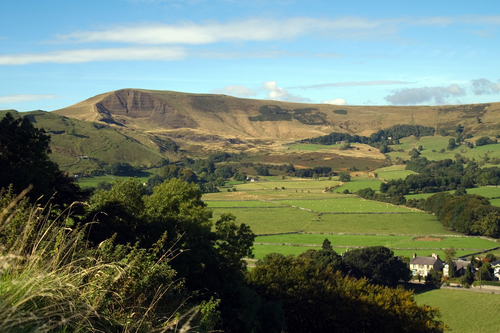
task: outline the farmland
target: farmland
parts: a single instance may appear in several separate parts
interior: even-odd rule
[[[500,326],[500,295],[496,294],[470,292],[462,290],[436,289],[416,293],[415,299],[419,305],[425,304],[440,308],[442,316],[442,320],[448,325],[453,332],[462,333],[474,332],[497,333]]]
[[[415,253],[420,256],[427,256],[436,253],[444,257],[443,249],[453,246],[457,251],[457,257],[497,247],[498,243],[474,237],[453,237],[461,234],[444,229],[433,215],[405,207],[361,199],[355,195],[324,192],[325,187],[339,185],[338,180],[310,180],[308,181],[287,180],[265,181],[234,185],[235,191],[206,194],[203,198],[209,207],[213,209],[214,220],[224,213],[230,213],[237,217],[237,222],[249,225],[257,236],[254,247],[256,258],[262,258],[268,253],[276,252],[297,255],[311,248],[319,248],[325,238],[329,239],[338,252],[343,252],[348,248],[383,245],[392,249],[396,255],[409,256]],[[377,189],[381,181],[376,179],[360,177],[333,190],[338,191],[344,186],[353,189],[370,187]],[[500,189],[489,187],[475,189],[478,193],[495,197]],[[378,172],[401,172],[400,167],[378,170]],[[425,239],[426,235],[433,235],[433,239]]]

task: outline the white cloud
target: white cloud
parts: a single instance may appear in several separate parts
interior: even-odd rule
[[[55,95],[49,94],[15,94],[11,95],[8,95],[0,96],[0,103],[10,104],[13,103],[25,102],[41,100],[52,99],[56,98]]]
[[[486,24],[493,25],[500,25],[500,16],[448,16],[421,18],[396,18],[372,20],[359,17],[345,17],[333,20],[321,19],[310,17],[298,17],[281,20],[269,19],[248,19],[223,23],[217,22],[211,22],[200,24],[189,22],[174,25],[163,24],[128,26],[119,26],[99,31],[78,31],[68,34],[56,35],[56,42],[75,42],[79,43],[92,42],[111,42],[154,45],[165,44],[179,44],[196,45],[222,42],[265,41],[289,39],[307,35],[313,35],[322,34],[333,38],[362,39],[371,39],[384,36],[395,36],[398,31],[404,27],[416,25],[425,26],[446,26],[453,23],[462,23],[476,25]]]
[[[267,96],[269,99],[286,101],[293,102],[310,102],[311,100],[307,98],[305,98],[295,95],[288,93],[284,88],[280,87],[278,87],[275,81],[267,81],[263,83],[263,88],[268,91],[268,96]]]
[[[376,81],[372,81],[352,82],[346,82],[330,83],[320,84],[305,86],[294,87],[292,88],[311,89],[315,89],[335,87],[358,86],[368,86],[385,85],[404,84],[408,84],[411,82],[397,81],[389,81],[380,80]]]
[[[347,102],[343,99],[341,98],[337,98],[337,99],[328,100],[324,100],[320,103],[324,104],[341,105],[347,105]]]
[[[474,91],[476,95],[488,94],[492,94],[499,93],[500,91],[500,83],[496,84],[486,79],[482,78],[481,79],[473,80],[471,81]]]
[[[453,84],[447,87],[435,87],[413,88],[403,89],[395,91],[392,95],[387,95],[384,99],[392,104],[399,105],[409,105],[425,103],[438,104],[446,104],[449,97],[456,97],[465,95],[465,91],[456,84]]]
[[[84,49],[57,51],[41,53],[0,55],[0,65],[22,65],[34,63],[81,63],[95,61],[124,60],[145,60],[168,61],[183,59],[186,55],[184,49],[177,47],[126,47],[122,48],[90,49]]]
[[[254,90],[242,85],[235,85],[233,86],[226,86],[225,88],[212,90],[211,93],[221,94],[225,94],[233,96],[242,97],[247,97],[256,96],[258,92]]]

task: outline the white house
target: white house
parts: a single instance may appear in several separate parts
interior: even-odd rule
[[[431,269],[438,271],[441,271],[443,268],[443,262],[439,258],[434,252],[431,257],[417,257],[415,253],[410,262],[410,269],[413,275],[415,276],[419,275],[425,277]]]

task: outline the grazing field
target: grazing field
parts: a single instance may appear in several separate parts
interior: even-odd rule
[[[341,186],[335,189],[334,188],[334,192],[341,193],[347,189],[349,192],[354,193],[361,189],[370,188],[371,188],[376,191],[380,190],[380,185],[382,181],[378,179],[360,178],[355,178],[353,177],[351,182],[347,182],[345,183]]]
[[[383,246],[391,248],[449,248],[452,246],[457,249],[487,249],[497,247],[498,243],[483,239],[474,237],[444,237],[440,240],[433,241],[431,240],[418,240],[423,237],[403,236],[379,235],[348,235],[326,234],[287,234],[283,235],[259,236],[254,241],[258,243],[275,243],[306,244],[321,244],[327,237],[333,245],[340,246]]]
[[[335,193],[327,193],[318,188],[319,189],[301,190],[297,189],[275,190],[255,190],[230,192],[224,191],[216,193],[208,193],[203,195],[203,201],[220,200],[224,201],[237,200],[261,200],[261,199],[278,201],[276,200],[295,199],[323,199],[340,198],[351,197],[353,196]]]
[[[317,250],[321,248],[319,247],[293,246],[287,245],[260,245],[256,244],[253,251],[255,259],[263,259],[267,254],[274,253],[278,253],[282,254],[286,256],[291,255],[297,256],[302,253],[306,252],[308,249],[312,249]],[[339,248],[334,250],[340,254]]]
[[[149,169],[151,170],[138,172],[135,176],[120,176],[108,175],[88,177],[83,177],[78,179],[77,184],[82,188],[96,187],[99,182],[104,181],[109,183],[113,183],[116,179],[125,179],[137,177],[141,182],[146,183],[148,179],[158,173],[159,169]]]
[[[454,234],[456,233],[444,229],[441,223],[437,222],[435,216],[421,212],[416,213],[404,214],[324,214],[318,217],[309,224],[303,231],[307,232],[338,233],[367,233],[390,234],[417,234],[421,235],[426,234]]]
[[[475,194],[483,196],[487,198],[499,198],[500,196],[500,187],[486,186],[482,186],[484,187],[470,188],[465,190],[469,194]],[[422,198],[425,199],[437,193],[425,193],[423,194],[410,194],[405,196],[406,200],[413,199],[418,199]],[[451,191],[447,191],[451,194],[452,194],[456,191],[453,190]]]
[[[272,190],[276,188],[281,189],[283,187],[286,189],[323,189],[327,187],[335,186],[339,184],[339,182],[335,180],[322,180],[318,181],[312,180],[304,180],[296,181],[290,180],[292,181],[263,181],[251,182],[244,184],[236,185],[237,190],[245,191],[246,190],[254,190],[258,189],[263,190]]]
[[[405,170],[405,166],[403,165],[398,165],[394,166],[383,168],[378,169],[372,172],[377,174],[378,178],[387,180],[400,179],[405,179],[408,175],[413,174],[415,174],[415,172],[410,170]]]
[[[420,306],[426,304],[435,307],[439,307],[441,311],[442,319],[450,328],[454,333],[468,333],[472,332],[485,333],[497,333],[500,329],[500,294],[479,293],[461,290],[439,289],[435,289],[415,294],[415,299]]]
[[[223,213],[230,213],[236,216],[236,223],[244,223],[250,226],[252,230],[255,234],[267,234],[272,233],[295,232],[303,229],[316,215],[310,212],[293,208],[215,208],[213,214],[215,221]]]
[[[225,208],[244,207],[253,208],[257,207],[261,208],[270,207],[286,207],[276,203],[269,202],[263,201],[205,201],[205,202],[209,208]]]
[[[288,205],[309,209],[318,212],[324,212],[356,213],[377,212],[410,212],[415,211],[410,208],[379,202],[362,199],[357,197],[351,198],[326,199],[322,200],[281,200],[278,202]]]
[[[466,189],[467,193],[470,194],[476,194],[489,198],[499,198],[500,196],[500,188],[498,187],[488,186],[484,186],[482,187]]]

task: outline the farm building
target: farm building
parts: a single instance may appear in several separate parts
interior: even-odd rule
[[[410,269],[413,275],[427,276],[428,272],[433,269],[440,272],[443,268],[443,262],[439,259],[439,255],[433,253],[431,257],[417,257],[415,253],[410,262]]]
[[[455,271],[454,273],[454,277],[458,277],[463,275],[466,271],[467,267],[470,263],[470,261],[464,260],[453,260],[454,267]],[[449,266],[447,262],[444,266],[443,271],[443,276],[449,276]]]

